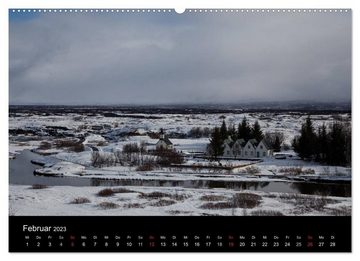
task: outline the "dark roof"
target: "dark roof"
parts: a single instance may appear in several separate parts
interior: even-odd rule
[[[265,139],[260,140],[262,141],[266,148],[266,149],[270,149],[271,148],[269,144],[265,141]]]
[[[259,142],[255,139],[250,139],[249,141],[254,147],[258,147],[257,146]]]
[[[263,138],[261,141],[257,141],[256,139],[251,139],[247,141],[250,142],[256,149],[257,147],[262,141],[265,146],[267,150],[268,149],[270,148],[270,147]],[[238,140],[239,142],[242,148],[243,147],[245,146],[247,142],[246,143],[244,139],[238,139],[232,142],[226,144],[228,144],[231,149]],[[227,143],[225,142],[224,142],[225,144]]]

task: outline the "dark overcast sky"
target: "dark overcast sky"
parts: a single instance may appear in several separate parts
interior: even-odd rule
[[[225,103],[257,101],[287,101],[302,100],[327,102],[338,101],[350,101],[351,95],[351,13],[251,13],[185,13],[180,15],[175,13],[85,13],[50,13],[30,15],[14,14],[10,10],[10,104],[134,104],[189,103]]]

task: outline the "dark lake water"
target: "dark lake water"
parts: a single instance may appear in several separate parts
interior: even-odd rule
[[[53,186],[69,185],[74,186],[154,186],[196,188],[226,188],[238,190],[253,190],[269,192],[296,193],[351,197],[351,184],[324,183],[306,182],[291,182],[271,181],[267,182],[261,181],[257,182],[241,181],[202,180],[182,181],[154,180],[138,180],[134,179],[118,180],[88,178],[62,177],[36,176],[32,173],[36,169],[41,167],[30,162],[33,159],[39,159],[43,157],[30,151],[25,150],[14,159],[10,160],[9,166],[10,168],[9,175],[10,184],[28,185],[39,184],[43,184]]]
[[[34,159],[40,159],[44,157],[28,150],[24,150],[21,154],[17,154],[15,159],[9,159],[9,180],[10,184],[27,185],[39,184],[50,185],[61,185],[84,186],[91,186],[91,181],[87,179],[82,178],[66,177],[49,177],[34,175],[33,173],[35,169],[41,168],[41,166],[30,163]]]

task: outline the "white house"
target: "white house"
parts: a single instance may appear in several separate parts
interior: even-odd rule
[[[227,157],[233,157],[234,155],[233,156],[233,151],[231,145],[224,142],[224,150],[223,155]]]
[[[224,153],[223,151],[224,156],[229,157],[233,157],[232,145],[233,141],[230,136],[228,138],[224,140]]]
[[[258,144],[256,148],[256,156],[257,158],[264,157],[268,157],[272,155],[272,150],[268,149],[268,147],[265,143],[264,140],[261,140]]]
[[[246,143],[244,139],[237,139],[236,141],[232,141],[232,140],[233,139],[229,138],[224,141],[224,150],[223,155],[224,157],[245,158],[260,158],[267,157],[272,155],[272,150],[266,144],[264,140],[261,140],[259,143],[257,140],[253,139],[248,140]]]
[[[243,150],[243,157],[246,158],[252,158],[256,157],[256,145],[257,141],[254,139],[250,139],[252,140],[248,140],[246,144],[244,145]]]
[[[239,158],[243,157],[243,147],[245,143],[245,140],[243,139],[240,139],[236,140],[233,144],[231,150],[232,148],[232,153],[235,158]]]
[[[167,136],[163,134],[161,134],[160,137],[159,141],[156,144],[156,148],[157,150],[166,149],[172,149],[173,147],[173,143],[169,140]]]

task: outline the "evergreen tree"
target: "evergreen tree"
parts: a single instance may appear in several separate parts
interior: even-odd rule
[[[346,123],[344,124],[345,140],[345,159],[346,161],[344,165],[348,165],[351,164],[351,125],[350,123]]]
[[[310,116],[308,116],[305,122],[305,123],[302,124],[300,137],[296,137],[293,142],[293,146],[296,153],[297,152],[302,159],[307,158],[311,158],[315,155],[316,151],[316,147],[315,145],[317,141],[316,137]]]
[[[346,162],[346,156],[345,154],[346,150],[345,137],[345,133],[343,125],[340,123],[333,123],[330,130],[329,135],[329,144],[328,157],[327,162],[332,165],[344,165]]]
[[[227,126],[226,125],[225,120],[223,120],[220,130],[220,135],[223,142],[228,136]]]
[[[234,125],[233,124],[229,126],[228,129],[228,133],[227,133],[229,137],[230,135],[231,139],[235,141],[237,138],[237,133]]]
[[[317,135],[313,131],[312,124],[309,117],[302,126],[301,131],[301,135],[297,137],[293,140],[293,148],[298,153],[301,158],[313,158],[318,161],[324,162],[330,165],[348,165],[351,161],[351,129],[345,124],[336,122],[331,125],[328,132],[325,124],[318,128]]]
[[[273,147],[274,152],[280,152],[281,150],[281,145],[280,138],[277,136],[276,135]]]
[[[251,129],[247,121],[246,117],[245,116],[240,124],[239,123],[238,130],[238,138],[240,139],[244,139],[246,141],[250,139],[251,137]]]
[[[318,160],[323,161],[325,161],[329,152],[328,150],[329,148],[328,139],[328,135],[325,124],[324,124],[318,129],[317,146],[317,156]]]
[[[221,133],[219,128],[217,127],[215,127],[215,128],[212,134],[211,133],[209,148],[209,152],[212,154],[210,155],[216,159],[219,158],[217,157],[223,155],[224,148],[223,143],[223,141],[221,137]]]
[[[270,133],[268,132],[264,134],[264,140],[269,147],[274,150],[277,149],[279,149],[280,150],[285,138],[283,133],[277,132]],[[274,144],[276,143],[280,144],[278,145]],[[277,142],[276,140],[277,138]],[[276,147],[278,148],[275,148]]]
[[[295,136],[293,140],[292,141],[292,146],[295,152],[297,152],[299,155],[300,149],[299,142],[300,136]]]
[[[259,121],[255,121],[255,122],[251,130],[251,135],[250,135],[251,137],[250,138],[256,139],[259,143],[263,138],[264,136],[260,126],[258,122]]]

